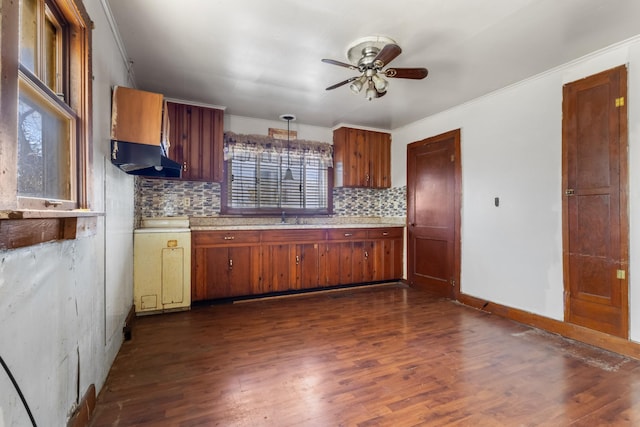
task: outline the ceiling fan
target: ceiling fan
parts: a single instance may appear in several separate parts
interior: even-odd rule
[[[330,59],[322,59],[323,62],[344,67],[361,73],[361,75],[349,78],[325,89],[330,90],[349,84],[351,91],[357,94],[364,88],[366,98],[370,100],[384,96],[389,85],[385,78],[423,79],[428,76],[428,70],[424,68],[384,68],[403,51],[395,41],[387,37],[381,36],[369,36],[357,40],[350,45],[347,50],[347,57],[350,63],[342,62]]]

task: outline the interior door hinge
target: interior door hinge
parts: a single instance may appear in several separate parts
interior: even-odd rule
[[[626,278],[626,274],[625,270],[618,269],[616,272],[616,278],[619,279],[624,279]]]
[[[455,156],[453,153],[450,157],[450,161],[453,162],[455,162]]]
[[[615,107],[619,108],[624,106],[624,97],[619,97],[615,99]]]

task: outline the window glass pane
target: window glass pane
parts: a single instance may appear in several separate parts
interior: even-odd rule
[[[42,77],[46,86],[50,88],[53,92],[57,93],[62,92],[58,86],[58,77],[59,73],[58,66],[58,39],[59,31],[56,25],[51,19],[47,18],[45,26],[44,37],[44,49],[45,63]]]
[[[258,188],[259,197],[258,198],[258,206],[264,208],[277,208],[281,205],[280,186],[281,177],[280,166],[280,156],[270,153],[262,153],[258,158],[259,177]]]
[[[243,208],[266,209],[270,208],[313,209],[328,209],[328,173],[319,156],[312,153],[285,153],[281,155],[270,153],[236,153],[232,160],[228,161],[227,166],[230,172],[227,184],[228,192],[228,206],[234,208]]]
[[[38,0],[20,0],[20,53],[19,62],[35,74],[37,74],[36,70],[37,64],[36,60],[37,56],[37,20]]]
[[[70,139],[72,124],[72,120],[50,104],[26,84],[20,84],[18,126],[18,192],[19,196],[71,200],[71,187],[70,180],[72,152]]]
[[[229,181],[228,185],[229,191],[229,205],[238,208],[257,206],[257,194],[256,163],[256,156],[245,152],[241,155],[236,155],[230,163],[231,172],[229,175]]]

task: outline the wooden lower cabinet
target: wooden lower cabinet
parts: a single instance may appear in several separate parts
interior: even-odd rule
[[[192,300],[196,301],[275,293],[362,283],[396,280],[402,278],[403,230],[400,226],[380,229],[335,229],[246,231],[227,232],[219,231],[192,231]]]
[[[255,246],[236,246],[232,247],[216,247],[202,248],[192,251],[195,258],[195,279],[192,283],[192,296],[197,300],[203,300],[233,297],[253,294],[255,290],[253,284],[259,281],[259,271],[256,264],[259,259],[259,248]]]

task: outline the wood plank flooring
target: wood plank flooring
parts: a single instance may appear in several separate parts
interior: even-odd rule
[[[124,343],[100,395],[91,426],[360,426],[551,426],[640,425],[640,362],[575,342],[445,300],[400,284],[395,284],[284,298],[196,308],[187,312],[139,318],[135,323],[132,340]]]

